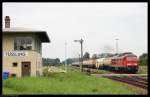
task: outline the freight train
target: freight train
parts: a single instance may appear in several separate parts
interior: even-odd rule
[[[123,53],[113,55],[105,56],[104,56],[97,59],[92,59],[84,60],[83,63],[83,69],[84,67],[88,68],[103,69],[112,70],[125,72],[129,72],[136,73],[138,70],[138,65],[139,61],[136,55],[135,55],[131,52],[127,52]],[[80,65],[78,64],[71,64],[74,65]]]

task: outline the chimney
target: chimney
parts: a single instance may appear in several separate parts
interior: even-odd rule
[[[10,28],[10,20],[9,16],[6,16],[5,19],[5,28]]]

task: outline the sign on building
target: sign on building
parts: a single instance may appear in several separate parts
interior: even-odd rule
[[[27,56],[29,54],[27,52],[23,51],[4,51],[3,55],[6,56]]]

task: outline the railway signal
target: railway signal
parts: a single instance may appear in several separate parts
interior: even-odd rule
[[[79,42],[81,45],[81,61],[80,68],[82,73],[83,69],[83,39],[81,37],[81,40],[74,40],[74,42]]]

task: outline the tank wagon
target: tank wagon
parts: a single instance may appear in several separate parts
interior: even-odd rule
[[[88,68],[96,68],[95,63],[96,65],[96,59],[87,59],[89,60],[84,60],[83,63],[83,67]]]

